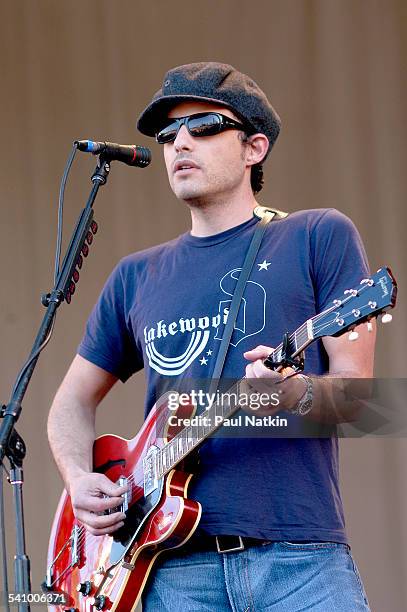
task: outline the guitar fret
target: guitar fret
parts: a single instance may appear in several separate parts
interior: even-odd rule
[[[197,440],[197,428],[194,424],[192,427],[191,425],[191,434],[192,438],[193,444],[194,446]]]
[[[222,404],[222,416],[225,418],[229,415],[233,405],[235,404],[233,397],[229,397]],[[234,392],[233,388],[230,394]]]
[[[298,330],[298,334],[297,332],[296,335],[298,339],[297,346],[297,350],[307,346],[308,343],[310,339],[308,334],[308,330],[307,327],[303,326]]]
[[[174,457],[173,464],[174,466],[178,461],[179,458],[178,453],[177,446],[177,442],[174,438],[172,441],[173,457]]]
[[[156,475],[158,472],[159,452],[157,454],[153,456],[154,466],[154,471]]]
[[[178,440],[178,450],[180,454],[181,457],[183,454],[183,448],[182,441],[182,437],[179,437]]]
[[[200,438],[199,433],[199,424],[198,424],[194,426],[195,436],[194,441],[196,444],[198,440],[199,441]]]

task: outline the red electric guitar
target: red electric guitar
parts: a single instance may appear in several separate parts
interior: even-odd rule
[[[49,545],[46,578],[43,587],[52,597],[53,604],[48,607],[55,612],[92,612],[99,609],[120,612],[135,611],[155,559],[163,552],[180,546],[188,540],[196,529],[201,515],[200,503],[187,498],[188,485],[193,474],[183,469],[187,457],[229,417],[240,407],[214,404],[208,412],[208,425],[192,425],[181,428],[165,428],[170,413],[167,400],[164,396],[153,408],[137,436],[130,441],[110,434],[96,439],[94,446],[94,471],[103,473],[114,482],[129,485],[121,509],[127,516],[124,526],[112,536],[93,536],[75,519],[68,493],[62,494],[53,524]],[[289,338],[292,356],[297,357],[312,341],[325,336],[339,336],[396,304],[397,284],[389,268],[382,268],[371,278],[362,280],[358,288],[349,290],[328,309],[305,322]],[[193,415],[194,406],[180,406],[177,414],[181,419]],[[273,362],[281,361],[283,345],[279,344],[270,357]],[[386,313],[382,319],[385,323],[392,318]],[[65,603],[56,603],[59,596],[64,597]]]

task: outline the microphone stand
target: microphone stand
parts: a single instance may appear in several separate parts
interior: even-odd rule
[[[28,359],[16,380],[8,405],[1,406],[0,415],[2,422],[0,429],[0,464],[6,455],[10,463],[10,472],[9,481],[13,488],[16,532],[16,553],[14,561],[15,592],[21,596],[18,605],[19,612],[30,611],[30,605],[27,595],[31,592],[30,562],[25,549],[25,536],[22,489],[23,483],[23,462],[26,452],[25,443],[14,427],[22,411],[22,401],[38,360],[41,351],[47,343],[52,332],[57,309],[63,301],[70,302],[79,278],[77,267],[82,268],[82,256],[86,257],[89,251],[89,247],[97,230],[97,225],[93,218],[93,205],[100,186],[106,183],[110,169],[110,159],[102,154],[99,157],[97,166],[91,178],[93,185],[85,207],[82,211],[76,225],[54,287],[51,292],[42,296],[41,301],[47,309]],[[9,608],[8,600],[5,608]]]

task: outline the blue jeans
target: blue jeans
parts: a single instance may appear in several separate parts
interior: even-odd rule
[[[259,611],[278,612],[369,612],[369,606],[361,580],[348,545],[328,542],[298,543],[272,542],[238,552],[222,553],[212,552],[164,553],[152,572],[143,597],[143,612],[255,612]]]

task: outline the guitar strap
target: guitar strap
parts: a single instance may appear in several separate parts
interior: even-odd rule
[[[235,323],[246,284],[251,271],[267,226],[273,220],[283,219],[288,216],[288,213],[269,207],[259,205],[254,209],[253,214],[260,219],[257,225],[246,255],[233,295],[224,331],[220,345],[213,373],[212,380],[216,381],[220,379],[222,374],[226,357],[233,332]]]

